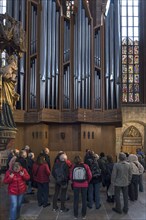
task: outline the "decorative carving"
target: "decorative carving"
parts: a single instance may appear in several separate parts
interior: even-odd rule
[[[0,50],[2,51],[6,50],[6,51],[9,55],[16,54],[21,57],[23,52],[27,51],[26,50],[25,32],[23,29],[21,22],[16,20],[12,17],[6,13],[4,14],[0,14]]]
[[[136,127],[132,126],[131,126],[125,131],[123,136],[126,137],[141,137],[141,135],[139,131]]]
[[[130,128],[127,128],[123,135],[123,145],[126,146],[141,146],[142,144],[142,139],[141,135],[139,131],[136,127],[132,126],[128,127]]]

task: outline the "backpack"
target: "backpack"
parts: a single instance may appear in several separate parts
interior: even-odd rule
[[[56,183],[60,184],[58,185],[63,185],[67,183],[68,178],[68,174],[69,170],[68,172],[68,167],[66,163],[64,162],[56,162],[54,165],[53,171],[53,175],[56,181]]]
[[[92,178],[97,178],[101,176],[101,169],[99,167],[98,163],[95,161],[93,161],[90,165],[90,169],[92,174]]]
[[[73,181],[79,182],[83,182],[87,180],[87,172],[85,167],[84,164],[78,164],[80,165],[75,165],[75,167],[73,169],[72,177]]]

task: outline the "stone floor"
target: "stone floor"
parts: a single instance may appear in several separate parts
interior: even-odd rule
[[[105,189],[101,187],[101,208],[98,210],[95,209],[95,207],[92,209],[87,209],[87,220],[146,220],[146,172],[144,175],[144,186],[145,190],[144,193],[140,192],[139,195],[138,201],[134,202],[129,201],[129,210],[128,214],[118,214],[113,212],[112,210],[113,204],[107,203],[106,200],[106,196]],[[70,198],[66,203],[66,208],[67,206],[70,210],[66,213],[54,212],[52,210],[52,206],[46,207],[47,208],[39,207],[37,206],[36,195],[36,191],[34,195],[26,195],[26,198],[29,202],[22,205],[21,214],[21,220],[31,220],[35,219],[40,220],[69,220],[74,219],[73,212],[73,208],[72,204],[73,198],[73,194],[71,189],[69,185],[69,187],[68,194]],[[8,220],[9,218],[9,201],[7,193],[7,189],[5,185],[1,185],[3,186],[0,186],[0,220]],[[50,185],[50,197],[49,199],[51,203],[54,189],[54,185],[52,182]],[[78,219],[82,219],[80,216]],[[58,201],[58,206],[60,205]],[[80,211],[81,209],[81,204],[80,206]]]

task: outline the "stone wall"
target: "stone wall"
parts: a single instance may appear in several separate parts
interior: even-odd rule
[[[136,127],[139,131],[142,137],[142,144],[144,152],[146,153],[146,140],[145,142],[146,136],[146,107],[122,107],[122,126],[123,124],[122,128],[116,128],[116,153],[118,154],[121,150],[122,142],[122,138],[123,134],[128,127],[132,126]]]

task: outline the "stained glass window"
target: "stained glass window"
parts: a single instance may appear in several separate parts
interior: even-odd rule
[[[74,0],[66,0],[66,8],[67,8],[66,12],[66,16],[70,18],[72,16],[70,15],[74,13]]]
[[[139,68],[139,0],[121,0],[121,26],[122,46],[122,52],[121,50],[122,56],[122,102],[125,103],[130,103],[139,102],[139,73],[140,75]]]
[[[6,0],[0,0],[0,14],[5,14],[6,12]]]
[[[0,14],[5,14],[6,12],[6,0],[0,0]],[[1,64],[3,67],[6,63],[5,58],[6,60],[6,56],[5,52],[2,52],[1,55],[0,60],[1,58]]]

